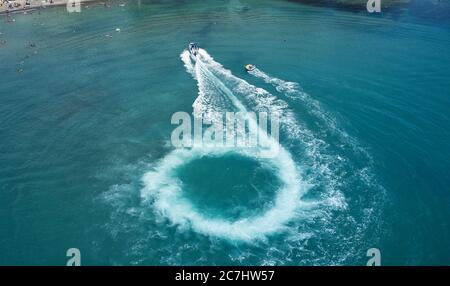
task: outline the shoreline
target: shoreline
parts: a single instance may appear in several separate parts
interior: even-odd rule
[[[69,0],[0,0],[0,15],[3,14],[23,12],[35,9],[66,5]],[[350,10],[366,10],[366,4],[368,0],[287,0],[290,2],[294,2],[309,5],[331,7]],[[382,1],[382,8],[393,8],[404,7],[411,4],[412,0],[386,0]],[[79,0],[81,4],[91,2],[101,2],[101,0]],[[8,2],[14,6],[12,8],[8,8],[8,4],[1,2],[3,1],[10,1]],[[20,5],[15,8],[14,5]],[[108,0],[103,1],[108,2]],[[29,5],[25,4],[29,3]]]
[[[18,0],[9,2],[14,8],[7,7],[8,3],[0,3],[0,15],[16,14],[21,12],[25,13],[28,11],[35,11],[35,10],[49,7],[53,7],[67,5],[68,0],[52,0],[50,3],[50,0]],[[98,2],[101,0],[79,0],[81,4],[91,2]],[[27,5],[27,1],[28,3],[30,5]],[[2,1],[4,0],[0,0],[0,2]]]

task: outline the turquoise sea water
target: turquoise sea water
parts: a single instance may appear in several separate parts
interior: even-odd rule
[[[379,247],[384,265],[421,265],[450,264],[450,118],[450,21],[445,17],[405,9],[379,15],[280,1],[152,1],[112,3],[110,9],[92,2],[79,13],[68,14],[63,6],[25,15],[14,15],[14,23],[1,22],[0,72],[0,264],[65,265],[67,248],[80,248],[83,265],[366,265],[368,248]],[[247,110],[281,113],[280,143],[287,152],[273,160],[262,160],[236,152],[199,154],[190,150],[176,151],[170,144],[172,114],[178,111],[193,112],[193,106],[230,111],[238,105]],[[183,52],[190,41],[197,41],[202,48],[200,63],[192,63]],[[255,63],[258,69],[248,74],[242,69],[245,63]]]

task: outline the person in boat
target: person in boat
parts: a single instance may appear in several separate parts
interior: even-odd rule
[[[245,69],[248,71],[253,71],[255,68],[255,66],[251,64],[247,64],[246,66],[245,64]]]
[[[189,50],[192,55],[195,56],[197,55],[199,49],[197,44],[195,43],[190,43],[189,46]]]

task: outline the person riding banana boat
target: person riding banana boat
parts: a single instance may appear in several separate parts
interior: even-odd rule
[[[248,64],[244,66],[247,72],[248,71],[253,71],[256,67],[255,66],[251,64]]]

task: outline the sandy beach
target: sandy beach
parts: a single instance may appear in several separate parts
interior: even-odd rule
[[[0,14],[2,13],[11,12],[24,11],[32,9],[55,6],[67,5],[68,0],[18,0],[12,1],[0,0]],[[79,3],[92,2],[96,0],[79,0],[81,2]]]

